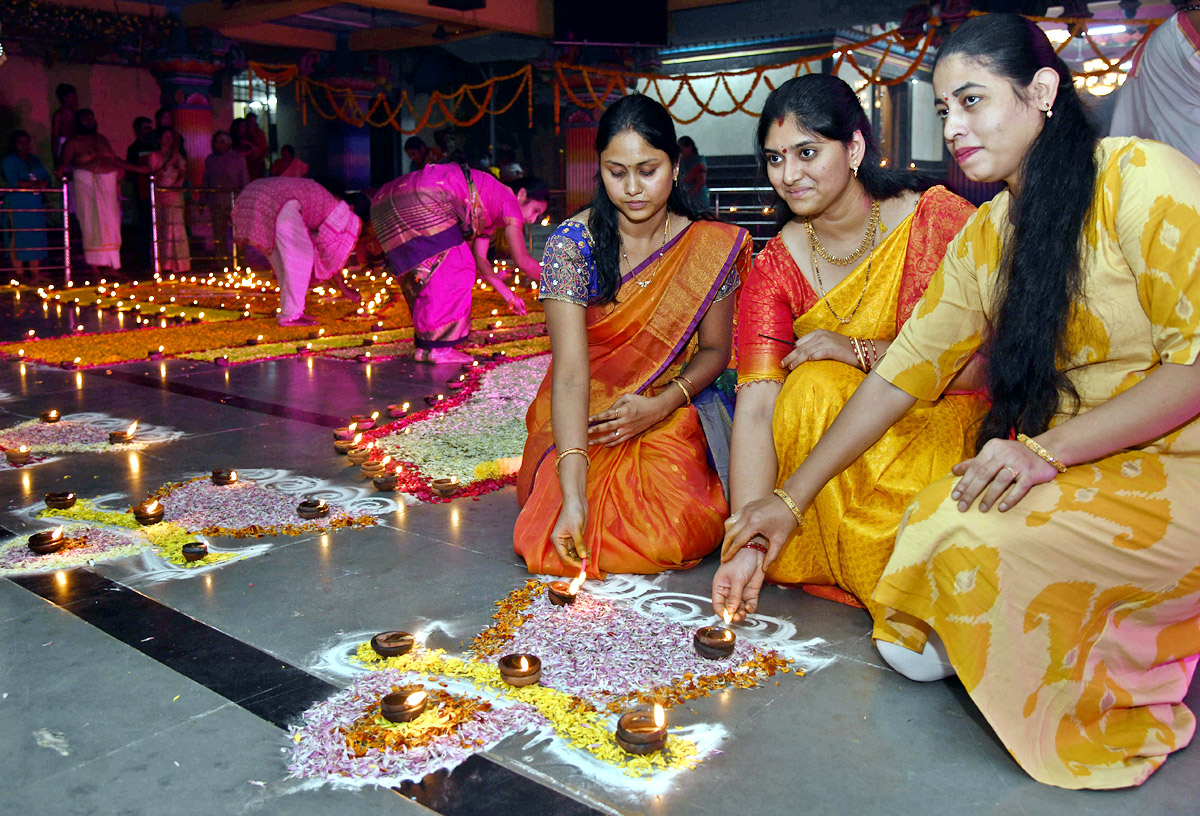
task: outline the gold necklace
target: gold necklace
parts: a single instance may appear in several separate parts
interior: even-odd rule
[[[847,325],[855,315],[862,302],[869,283],[873,253],[875,246],[875,230],[878,225],[874,222],[878,212],[878,205],[875,201],[872,208],[873,214],[871,230],[868,236],[870,253],[867,257],[867,268],[863,288],[854,307],[847,316],[839,316],[828,299],[821,276],[817,259],[818,254],[816,236],[810,230],[810,259],[817,285],[818,291],[832,315],[842,325]]]
[[[662,245],[655,260],[660,259],[665,253],[665,245],[668,239],[670,224],[670,214],[667,210],[664,226],[664,231]],[[621,255],[627,267],[632,271],[633,267],[627,255],[623,242],[619,237],[619,242]],[[657,268],[644,280],[636,280],[637,285],[643,289],[647,287],[652,281],[657,272]]]
[[[821,242],[808,218],[802,219],[814,251],[824,260],[838,266],[845,266],[857,260],[873,246],[875,235],[880,223],[880,206],[878,201],[872,199],[871,212],[868,226],[858,249],[849,255],[842,258],[835,256],[828,252]]]

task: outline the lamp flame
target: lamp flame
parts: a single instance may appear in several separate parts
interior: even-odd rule
[[[52,531],[52,538],[57,539],[62,537],[64,532],[64,526],[60,525]]]
[[[586,572],[582,568],[580,574],[569,583],[568,590],[569,594],[573,595],[577,594],[580,588],[586,579]]]
[[[520,658],[519,667],[519,671],[523,672],[527,672],[529,668],[528,660],[523,654]]]
[[[356,433],[352,440],[352,446],[358,446],[361,441],[363,434],[361,433]]]
[[[371,414],[370,418],[372,421],[377,420],[379,416],[379,413],[380,412],[376,411]]]
[[[654,709],[654,721],[656,728],[662,728],[665,724],[665,716],[664,711],[661,705],[655,702]]]
[[[384,456],[381,460],[380,464],[386,467],[386,466],[391,460],[391,458],[389,454],[388,456]]]
[[[405,698],[404,705],[410,707],[414,707],[421,704],[425,699],[428,694],[424,691],[419,691],[411,694]]]
[[[732,610],[727,608],[722,612],[722,617],[726,625],[730,625],[732,618]]]
[[[131,436],[135,433],[138,423],[139,422],[135,420],[129,427],[126,432],[127,435]]]
[[[352,432],[356,430],[357,426],[357,422],[353,422],[348,425],[348,430]]]
[[[159,502],[156,500],[154,500],[148,504],[144,506],[143,511],[148,514],[152,514],[158,511],[159,507]]]

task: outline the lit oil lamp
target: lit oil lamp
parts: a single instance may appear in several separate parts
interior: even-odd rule
[[[194,562],[202,559],[207,556],[208,552],[207,544],[200,542],[194,542],[192,543],[184,544],[181,549],[184,558],[186,562]]]
[[[727,627],[732,617],[730,610],[726,609],[722,615],[726,626],[708,626],[699,628],[694,635],[694,648],[699,655],[710,660],[717,660],[729,657],[732,653],[736,643],[736,635]]]
[[[570,582],[560,581],[552,581],[547,584],[547,596],[552,605],[561,606],[570,605],[575,602],[580,588],[586,579],[586,572],[582,569],[580,574]]]
[[[364,431],[369,430],[374,427],[380,413],[377,411],[369,415],[356,414],[351,417],[353,423],[360,430]]]
[[[372,637],[370,644],[373,650],[382,657],[389,657],[402,655],[411,651],[415,644],[415,637],[408,632],[396,630],[379,633]]]
[[[163,505],[156,499],[150,499],[137,505],[133,509],[133,514],[138,523],[144,526],[150,526],[158,523],[163,520],[165,509]]]
[[[45,495],[45,502],[48,508],[60,510],[70,509],[76,502],[76,494],[72,492],[50,492]]]
[[[226,355],[222,355],[214,358],[214,363],[219,367],[227,367],[231,365],[230,358]]]
[[[363,478],[371,479],[386,472],[387,466],[391,460],[391,456],[384,456],[381,460],[368,460],[361,465],[361,474]]]
[[[460,374],[457,380],[451,380],[446,382],[446,387],[451,390],[455,391],[460,390],[465,386],[466,374]]]
[[[383,717],[393,723],[409,722],[417,718],[426,710],[428,699],[427,693],[420,686],[411,686],[384,696],[381,701],[380,712]]]
[[[65,543],[62,525],[52,530],[44,531],[33,534],[28,538],[28,546],[31,551],[38,555],[52,553],[62,549]]]
[[[327,516],[331,510],[328,505],[323,499],[313,498],[306,498],[298,505],[297,510],[298,514],[303,518],[311,520],[321,518]]]
[[[211,480],[214,485],[218,485],[225,486],[235,484],[238,480],[238,476],[236,470],[220,469],[213,469],[211,476]]]
[[[310,355],[312,352],[312,343],[310,342],[302,346],[298,346],[296,350],[296,354],[303,356]]]
[[[163,359],[165,348],[161,345],[154,349],[150,349],[147,356],[150,361],[158,361]]]
[[[498,667],[501,677],[507,684],[518,687],[534,684],[540,680],[541,672],[541,661],[537,656],[524,654],[509,654],[498,659]]]
[[[442,498],[449,498],[456,494],[459,488],[459,483],[457,477],[452,477],[435,479],[431,481],[431,490],[437,495]]]
[[[369,460],[373,444],[371,445],[363,446],[351,448],[347,453],[347,456],[352,465],[361,465]]]
[[[365,363],[371,363],[374,359],[372,356],[370,351],[355,356],[356,362]]]
[[[46,411],[41,412],[39,416],[40,422],[50,424],[58,422],[61,417],[60,413],[55,409],[51,409]]]
[[[260,334],[255,337],[248,338],[246,342],[246,346],[256,346],[264,340],[263,335]]]
[[[641,755],[653,753],[662,750],[665,746],[667,738],[664,713],[661,705],[655,703],[653,711],[640,710],[627,713],[620,717],[616,730],[616,741],[620,747],[628,753]]]
[[[363,338],[361,345],[367,347],[374,346],[376,343],[376,336],[373,336],[369,338]]]
[[[375,488],[382,492],[389,492],[394,491],[398,488],[399,474],[395,473],[384,472],[374,476],[372,480]]]
[[[5,455],[7,462],[11,465],[18,466],[26,464],[31,457],[32,453],[30,449],[23,444],[16,448],[10,448],[5,450]]]
[[[356,423],[352,422],[346,427],[338,428],[333,431],[333,438],[336,440],[351,440],[355,435],[357,431],[357,427]]]
[[[392,404],[388,404],[387,409],[390,417],[395,418],[399,418],[404,417],[408,413],[410,406],[410,402],[402,402],[404,403]]]
[[[351,439],[345,440],[335,440],[334,445],[335,451],[340,454],[347,454],[352,449],[361,446],[362,437],[362,433],[355,433]]]
[[[65,370],[74,370],[78,368],[81,362],[81,357],[76,357],[70,361],[65,361],[60,364],[60,367]]]
[[[435,405],[445,400],[445,396],[442,392],[437,394],[431,394],[424,397],[425,402],[430,406]]]
[[[139,422],[135,421],[125,431],[114,431],[109,433],[108,439],[110,444],[123,444],[131,442]]]

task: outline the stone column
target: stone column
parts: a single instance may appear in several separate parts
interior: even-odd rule
[[[209,96],[210,89],[215,77],[224,67],[224,63],[193,55],[173,55],[163,57],[150,65],[162,88],[164,100],[170,100],[168,107],[172,109],[174,128],[180,136],[188,157],[188,175],[191,182],[198,185],[202,178],[205,159],[211,151],[211,139],[213,131],[213,112]]]

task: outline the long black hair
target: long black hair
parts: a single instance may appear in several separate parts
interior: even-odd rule
[[[630,94],[609,106],[599,121],[595,145],[597,157],[606,149],[613,138],[630,130],[640,135],[651,147],[666,153],[672,165],[677,165],[680,153],[673,122],[669,113],[660,103],[643,94]],[[620,241],[618,231],[618,211],[608,196],[598,169],[596,191],[590,205],[588,226],[594,241],[593,258],[597,268],[598,290],[597,303],[613,303],[620,287]],[[667,204],[668,211],[684,216],[691,220],[713,220],[712,216],[694,209],[676,184],[671,190]]]
[[[1078,409],[1079,395],[1058,366],[1066,357],[1067,328],[1072,305],[1082,299],[1082,256],[1086,222],[1092,207],[1097,174],[1096,147],[1099,134],[1075,90],[1070,73],[1039,26],[1017,14],[991,14],[971,19],[954,32],[939,49],[938,61],[956,53],[1009,80],[1022,98],[1038,70],[1049,67],[1058,73],[1058,87],[1051,114],[1025,154],[1020,170],[1021,191],[1011,202],[1013,230],[1002,251],[994,318],[987,344],[990,409],[983,420],[976,444],[978,450],[990,438],[1011,438],[1019,432],[1033,436],[1045,431],[1062,401]]]
[[[756,154],[761,175],[766,176],[765,142],[771,125],[778,121],[794,120],[801,129],[826,139],[848,145],[856,131],[861,133],[866,148],[856,176],[871,197],[877,200],[887,200],[907,191],[923,192],[934,184],[934,180],[925,174],[882,167],[880,151],[870,123],[855,92],[845,81],[833,75],[813,73],[793,78],[783,83],[767,97],[756,132]],[[794,217],[787,204],[776,192],[773,205],[777,231]]]

